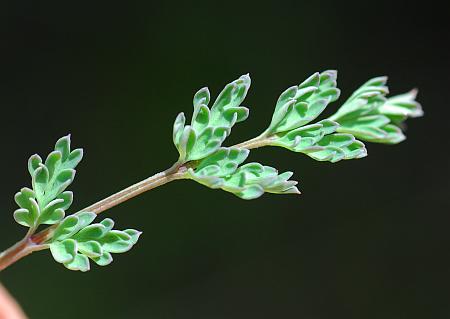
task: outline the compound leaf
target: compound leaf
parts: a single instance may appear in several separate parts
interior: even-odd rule
[[[410,117],[419,117],[423,115],[422,107],[415,99],[417,94],[417,90],[413,90],[407,93],[393,97],[387,98],[388,88],[386,85],[387,77],[378,77],[368,81],[357,90],[353,94],[330,119],[337,121],[340,125],[338,132],[351,134],[362,140],[376,143],[395,144],[404,140],[405,136],[402,131],[401,126],[402,122]]]
[[[251,163],[240,166],[248,156],[249,152],[248,150],[237,148],[221,148],[217,152],[202,160],[195,169],[191,167],[188,171],[187,177],[213,189],[219,188],[232,193],[244,199],[254,199],[261,196],[264,192],[277,193],[299,193],[296,186],[297,182],[287,180],[293,175],[290,172],[279,174],[277,170],[271,167],[262,165],[258,163]]]
[[[83,155],[82,149],[70,150],[70,134],[60,139],[56,142],[54,151],[50,152],[45,161],[37,154],[30,157],[28,161],[28,169],[32,179],[32,184],[33,190],[24,187],[16,196],[16,201],[20,208],[14,215],[17,222],[22,225],[29,227],[36,227],[42,224],[53,224],[57,223],[63,219],[65,215],[65,211],[69,208],[73,200],[73,196],[72,192],[64,192],[67,187],[72,183],[75,175],[75,168],[81,160]]]
[[[340,91],[336,86],[336,82],[337,72],[329,70],[321,73],[315,73],[299,85],[295,86],[289,88],[281,94],[277,102],[271,123],[264,134],[269,135],[286,132],[293,130],[307,124],[312,121],[320,115],[329,103],[334,101],[340,96]]]
[[[99,265],[106,265],[112,262],[112,258],[111,253],[122,253],[128,251],[131,247],[137,243],[141,232],[131,229],[123,231],[113,230],[114,223],[112,219],[107,218],[99,223],[91,224],[96,215],[93,213],[84,212],[66,217],[58,226],[55,230],[49,244],[53,255],[56,261],[63,264],[69,269],[74,270],[87,271],[90,269],[89,258]]]
[[[180,113],[176,119],[173,128],[173,141],[179,152],[180,157],[178,161],[183,162],[198,160],[202,159],[212,154],[218,150],[226,138],[230,135],[232,127],[237,123],[245,120],[248,116],[249,110],[241,105],[247,93],[251,83],[249,75],[243,75],[238,79],[226,85],[213,104],[211,108],[207,107],[210,101],[210,94],[208,88],[203,88],[196,93],[193,100],[194,110],[190,125],[185,125],[186,120],[184,114]]]

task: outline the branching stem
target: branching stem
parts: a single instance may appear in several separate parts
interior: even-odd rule
[[[132,198],[150,190],[175,180],[183,179],[187,171],[191,167],[195,167],[195,163],[191,163],[181,164],[178,162],[168,169],[152,176],[126,188],[80,211],[91,212],[99,214]],[[49,247],[46,243],[52,236],[57,225],[53,225],[35,234],[36,229],[31,227],[23,239],[11,247],[0,254],[0,271],[6,268],[20,259],[30,254],[35,251],[46,249]],[[233,146],[239,148],[253,149],[268,145],[270,139],[263,135],[257,137]]]
[[[0,254],[0,271],[6,268],[20,259],[30,254],[35,251],[43,250],[48,248],[48,245],[42,244],[37,244],[33,242],[29,236],[27,236],[11,247]]]

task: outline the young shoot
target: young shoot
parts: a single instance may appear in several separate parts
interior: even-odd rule
[[[318,161],[338,162],[342,160],[359,159],[368,155],[364,142],[396,144],[405,139],[403,122],[410,117],[419,117],[423,115],[422,107],[416,100],[417,90],[388,98],[387,77],[377,77],[368,81],[355,91],[329,118],[317,119],[328,105],[338,100],[341,91],[337,88],[337,71],[332,71],[316,72],[300,84],[287,88],[278,98],[272,118],[267,128],[254,138],[233,146],[224,145],[234,126],[248,118],[250,109],[242,105],[251,84],[250,75],[244,75],[227,85],[212,103],[208,88],[202,88],[194,95],[193,102],[194,110],[189,124],[183,112],[176,117],[173,127],[173,142],[179,153],[179,158],[171,167],[75,213],[68,213],[73,201],[73,193],[67,189],[75,178],[75,169],[83,157],[83,149],[71,149],[70,134],[58,140],[53,150],[44,160],[38,155],[31,156],[28,162],[28,169],[31,176],[31,187],[24,187],[14,196],[18,207],[13,215],[16,222],[29,229],[24,238],[16,244],[0,254],[0,271],[34,251],[49,250],[55,261],[71,270],[88,271],[93,263],[103,267],[113,262],[113,254],[124,253],[136,244],[142,232],[133,229],[119,230],[114,229],[114,221],[109,218],[94,222],[97,215],[137,195],[175,180],[189,179],[211,188],[224,190],[246,200],[256,199],[265,193],[284,194],[300,194],[296,181],[291,180],[293,173],[289,171],[281,173],[275,168],[256,162],[245,163],[251,149],[267,146],[282,147],[297,153],[302,153]],[[41,231],[37,231],[40,225],[49,225]]]

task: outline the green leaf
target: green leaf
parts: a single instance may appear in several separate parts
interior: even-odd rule
[[[76,215],[72,215],[67,217],[66,217],[57,227],[54,232],[52,238],[53,241],[60,241],[70,237],[78,231],[80,219]]]
[[[236,148],[230,147],[232,148],[220,148],[217,152],[202,160],[197,166],[195,172],[197,175],[202,176],[215,175],[213,176],[223,177],[232,174],[237,168],[241,164],[245,161],[248,156],[250,151],[246,149],[242,149]]]
[[[260,197],[265,192],[281,194],[300,194],[300,193],[296,186],[298,182],[289,180],[292,175],[292,172],[286,172],[279,175],[277,170],[271,167],[262,165],[258,163],[250,163],[242,166],[234,173],[225,179],[225,184],[221,187],[226,191],[231,192],[244,199],[254,199]]]
[[[94,258],[102,256],[103,252],[102,246],[97,241],[91,240],[92,241],[80,242],[79,241],[78,248],[80,252],[88,257]]]
[[[243,187],[239,190],[235,190],[233,189],[232,193],[241,198],[246,200],[250,200],[258,198],[264,194],[264,188],[261,186],[257,184],[252,184],[245,187]]]
[[[16,222],[24,226],[30,227],[34,227],[40,214],[40,209],[37,203],[35,197],[35,193],[31,189],[27,188],[22,188],[20,192],[16,193],[15,198],[16,203],[21,208],[14,212],[14,218]]]
[[[76,173],[74,169],[66,169],[55,172],[54,176],[45,191],[45,194],[42,199],[41,202],[46,204],[55,198],[67,188],[73,181]]]
[[[51,208],[44,211],[46,212],[42,214],[38,220],[39,224],[45,224],[52,225],[57,223],[63,219],[65,215],[65,211],[64,210],[60,208],[54,209]]]
[[[175,145],[178,145],[180,143],[180,139],[183,133],[186,119],[184,113],[179,113],[175,120],[173,127],[173,141]]]
[[[49,172],[46,166],[42,164],[39,164],[39,167],[34,171],[33,180],[32,178],[33,190],[34,190],[39,204],[40,204],[40,199],[44,197],[46,191],[46,187],[49,181]]]
[[[34,191],[28,188],[24,187],[25,188],[22,188],[20,192],[16,193],[15,198],[16,203],[19,207],[24,208],[30,210],[34,207],[33,203],[29,200],[34,199],[35,199],[35,195]]]
[[[349,134],[332,134],[339,128],[339,124],[333,121],[327,120],[323,120],[315,124],[311,124],[288,132],[284,134],[279,134],[270,140],[269,145],[283,147],[295,152],[303,153],[311,157],[316,160],[335,162],[342,160],[361,158],[367,156],[367,151],[363,143],[355,139],[353,135]]]
[[[57,241],[53,243],[50,244],[50,250],[53,257],[58,263],[63,263],[63,264],[72,262],[74,260],[77,253],[77,244],[75,240],[69,239],[67,239],[63,241]]]
[[[30,157],[28,161],[28,169],[31,176],[33,176],[35,171],[39,167],[42,162],[42,160],[40,156],[36,154]]]
[[[225,177],[235,172],[240,164],[242,164],[249,155],[249,150],[236,148],[221,148],[213,154],[200,161],[195,170],[191,168],[188,171],[188,177],[202,184],[211,188],[219,188],[223,185]]]
[[[194,129],[190,126],[189,125],[184,127],[180,137],[180,140],[177,146],[180,156],[180,160],[184,160],[188,157],[188,152],[192,149],[195,144],[196,140],[196,133]]]
[[[130,235],[122,231],[112,230],[100,239],[100,241],[104,250],[111,253],[123,253],[129,250],[133,245],[133,241]]]
[[[79,148],[72,151],[69,155],[66,161],[64,162],[63,163],[65,167],[65,168],[69,168],[74,169],[80,163],[82,159],[84,154],[83,149]]]
[[[108,232],[112,230],[114,226],[114,224],[115,224],[113,220],[109,218],[107,218],[102,221],[99,223],[105,227],[105,232]]]
[[[354,136],[350,134],[338,134],[325,135],[317,144],[317,149],[312,148],[304,152],[315,160],[322,161],[326,161],[335,162],[346,159],[345,160],[365,157],[367,154],[366,148],[362,142],[355,140]]]
[[[392,124],[388,124],[381,127],[380,128],[380,129],[383,133],[383,135],[372,138],[371,136],[367,136],[365,139],[372,142],[378,143],[391,144],[397,144],[405,140],[406,138],[402,131],[398,126]],[[361,139],[364,139],[362,136]]]
[[[383,76],[374,78],[368,81],[353,93],[349,98],[330,119],[335,120],[340,123],[345,120],[356,118],[365,114],[368,114],[383,104],[386,100],[385,96],[388,92],[388,87],[386,86],[387,78]]]
[[[28,162],[28,169],[32,179],[32,184],[33,190],[24,188],[16,196],[16,201],[20,208],[15,214],[16,221],[21,224],[30,227],[36,227],[41,224],[56,224],[64,218],[65,212],[70,206],[73,200],[73,196],[72,192],[64,192],[67,187],[72,183],[75,175],[75,168],[81,160],[83,155],[82,149],[70,150],[70,134],[58,140],[53,151],[47,157],[44,164],[39,154],[31,156]],[[37,206],[33,203],[29,204],[31,200],[35,202]]]
[[[262,165],[258,163],[250,163],[239,167],[245,160],[248,157],[249,151],[244,149],[234,148],[221,148],[217,152],[202,160],[195,169],[190,168],[186,177],[196,181],[204,185],[214,189],[220,188],[224,190],[232,193],[244,199],[254,199],[261,196],[264,192],[277,193],[299,193],[296,181],[290,181],[289,179],[292,175],[291,171],[279,175],[277,170],[271,167]]]
[[[69,208],[73,201],[73,192],[68,191],[61,194],[54,200],[49,203],[44,209],[39,217],[38,224],[54,224],[58,222],[64,218],[65,214],[65,210]]]
[[[100,266],[104,266],[108,265],[113,262],[113,258],[111,254],[111,253],[104,251],[102,255],[99,257],[95,257],[91,259],[96,263],[96,264]]]
[[[17,209],[13,214],[13,216],[16,222],[21,225],[28,227],[34,227],[36,222],[36,219],[32,212],[31,212],[26,209],[24,209],[20,208],[22,209]]]
[[[79,241],[84,241],[95,240],[100,238],[105,235],[108,231],[106,227],[104,225],[100,224],[92,224],[87,226],[82,229],[75,235],[72,237]]]
[[[288,132],[307,124],[319,116],[329,103],[334,101],[340,96],[340,91],[336,86],[337,71],[325,71],[320,74],[316,73],[311,76],[298,86],[291,87],[281,94],[277,102],[271,123],[268,128],[263,134],[270,135]]]
[[[189,161],[200,160],[214,153],[219,149],[226,138],[230,135],[232,127],[237,123],[245,120],[248,116],[249,112],[247,108],[240,105],[244,99],[250,86],[251,81],[249,75],[245,75],[225,86],[210,109],[208,105],[210,101],[210,94],[208,88],[203,88],[196,93],[193,100],[194,110],[190,126],[185,124],[185,118],[182,113],[178,115],[175,121],[173,129],[173,141],[179,152],[180,156],[179,161],[184,163]]]
[[[82,159],[83,153],[82,149],[77,149],[73,151],[70,151],[70,136],[65,136],[57,141],[54,151],[49,154],[44,164],[40,163],[36,169],[31,169],[33,180],[33,188],[36,193],[37,200],[42,211],[45,206],[58,197],[73,181],[75,174],[75,170],[74,169]],[[40,160],[35,158],[36,159],[30,159],[30,163],[37,162]],[[32,163],[29,167],[34,167]]]
[[[195,93],[194,97],[193,102],[194,107],[198,107],[202,105],[208,105],[210,101],[210,93],[208,88],[206,86]]]
[[[361,139],[374,142],[375,141],[386,138],[388,134],[383,128],[390,123],[390,119],[383,115],[375,114],[373,115],[369,115],[361,116],[352,120],[348,120],[342,121],[342,126],[338,130],[341,132],[352,134]]]
[[[80,230],[83,229],[91,223],[95,218],[97,214],[90,212],[81,212],[67,217],[57,226],[53,235],[53,240],[62,240],[66,238],[71,237]]]
[[[91,224],[94,219],[95,219],[97,215],[95,213],[89,212],[82,212],[75,214],[79,220],[79,221],[78,225],[79,229],[85,228],[87,225]]]
[[[136,244],[139,238],[142,233],[143,232],[138,231],[134,229],[127,229],[123,231],[130,236],[130,239],[133,245]]]
[[[240,106],[246,96],[251,84],[250,76],[247,74],[242,76],[238,79],[225,86],[225,87],[219,95],[211,108],[211,121],[217,126],[230,127],[234,125],[234,123],[244,121],[248,116],[248,109]]]
[[[61,152],[57,151],[52,151],[48,156],[45,162],[45,166],[47,167],[49,173],[49,177],[51,178],[57,169],[60,164],[62,156]]]
[[[387,77],[378,77],[368,81],[357,90],[353,94],[330,119],[337,121],[340,125],[337,131],[343,133],[349,133],[362,140],[376,143],[395,144],[403,141],[405,137],[399,125],[409,117],[418,117],[423,115],[422,107],[415,99],[418,91],[413,90],[405,94],[387,98],[388,89],[386,85]]]
[[[70,262],[64,264],[67,268],[71,270],[76,271],[86,272],[90,270],[90,265],[88,257],[82,254],[76,254],[75,258]]]
[[[311,148],[316,147],[316,145],[324,136],[329,134],[334,133],[339,125],[335,122],[328,120],[323,120],[315,124],[312,124],[305,126],[299,128],[288,132],[284,134],[278,134],[270,141],[270,145],[283,147],[295,152],[303,152]]]
[[[99,223],[91,224],[96,215],[93,213],[83,212],[66,217],[58,226],[55,230],[50,243],[52,254],[57,262],[63,263],[68,269],[75,270],[86,271],[90,269],[89,263],[89,259],[102,266],[106,265],[112,262],[112,258],[111,253],[122,253],[128,251],[131,247],[137,243],[141,232],[133,229],[128,229],[124,231],[113,230],[114,225],[114,221],[108,217]]]
[[[396,124],[400,124],[400,123],[408,118],[414,118],[423,116],[424,113],[420,104],[415,100],[418,92],[416,89],[406,93],[388,98],[384,104],[379,107],[378,112],[386,116],[393,122]]]
[[[62,160],[62,161],[66,161],[70,154],[70,145],[71,143],[70,138],[71,138],[70,134],[68,135],[63,137],[58,140],[55,145],[55,151],[57,151],[61,154]]]

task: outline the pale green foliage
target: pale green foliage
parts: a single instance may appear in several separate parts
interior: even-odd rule
[[[203,88],[196,93],[193,100],[194,110],[190,125],[186,125],[186,119],[183,113],[178,114],[173,127],[173,141],[179,153],[179,159],[173,167],[158,176],[169,179],[168,175],[173,174],[176,179],[184,178],[194,180],[210,188],[224,190],[244,199],[255,199],[265,193],[288,194],[299,194],[296,181],[291,180],[292,172],[279,173],[275,168],[257,163],[244,163],[250,154],[250,149],[265,146],[276,146],[307,155],[316,160],[333,162],[364,157],[368,154],[364,144],[355,138],[371,142],[394,144],[406,139],[401,129],[406,118],[423,116],[423,112],[419,103],[415,101],[417,91],[412,91],[402,95],[387,98],[386,76],[371,79],[358,89],[330,118],[311,123],[317,119],[329,104],[339,99],[340,91],[337,87],[337,71],[327,71],[320,73],[315,73],[303,82],[284,91],[277,100],[271,122],[267,129],[256,138],[233,147],[223,147],[224,140],[229,136],[234,125],[247,119],[249,110],[241,105],[252,83],[248,74],[226,85],[209,109],[210,95],[208,88]],[[29,159],[28,168],[32,178],[32,188],[22,188],[14,198],[20,208],[14,212],[14,218],[20,224],[30,228],[25,239],[29,239],[40,224],[57,224],[50,228],[50,237],[40,244],[45,248],[49,247],[55,260],[72,270],[86,271],[90,269],[90,259],[102,267],[112,262],[112,253],[122,253],[128,251],[137,241],[141,233],[132,229],[121,231],[113,230],[114,223],[109,217],[98,223],[92,224],[96,214],[92,212],[82,212],[64,217],[73,200],[73,193],[65,190],[73,181],[77,164],[81,161],[83,154],[82,149],[70,150],[70,135],[60,139],[44,162],[37,154]],[[141,189],[131,187],[130,193]]]
[[[295,181],[287,181],[292,174],[286,173],[279,175],[277,171],[273,168],[256,163],[249,164],[239,167],[248,155],[249,151],[232,148],[220,148],[222,144],[229,135],[234,124],[246,120],[250,111],[246,108],[241,106],[250,86],[251,81],[249,75],[243,75],[238,79],[226,85],[210,109],[208,107],[210,96],[208,88],[203,88],[196,93],[193,100],[194,108],[191,125],[185,125],[185,117],[183,113],[179,114],[175,121],[173,132],[173,139],[180,155],[179,162],[198,161],[195,169],[189,169],[186,177],[212,188],[220,188],[245,199],[253,199],[261,196],[264,192],[279,193],[298,193]]]
[[[240,105],[244,99],[247,93],[251,83],[249,75],[243,75],[238,79],[227,85],[219,95],[210,110],[208,107],[210,100],[210,94],[208,88],[203,88],[196,93],[193,100],[194,110],[190,126],[185,124],[186,120],[184,114],[180,113],[175,121],[173,131],[173,140],[180,154],[180,162],[184,162],[201,159],[215,152],[222,144],[226,137],[230,135],[232,127],[237,123],[245,120],[248,116],[249,112],[247,108]]]
[[[269,145],[284,147],[292,151],[306,154],[317,160],[335,162],[345,159],[352,159],[364,157],[368,154],[363,143],[356,140],[352,134],[335,134],[339,124],[330,120],[323,120],[315,124],[306,125],[315,119],[322,113],[329,103],[336,101],[339,97],[340,91],[336,86],[337,72],[329,70],[321,73],[315,73],[299,85],[291,87],[281,94],[277,102],[271,124],[262,136],[270,136]]]
[[[28,162],[28,167],[32,180],[33,189],[23,188],[15,196],[15,200],[20,208],[14,212],[14,218],[20,224],[28,227],[34,231],[40,224],[59,224],[52,236],[45,244],[49,245],[52,255],[56,261],[65,265],[68,269],[86,271],[90,269],[89,258],[102,267],[112,262],[111,253],[121,253],[130,249],[137,241],[141,233],[131,229],[123,231],[112,230],[114,223],[111,219],[106,219],[97,224],[91,224],[96,215],[89,212],[76,213],[65,218],[65,212],[71,205],[73,201],[73,193],[65,190],[73,181],[75,174],[75,168],[81,160],[83,155],[82,149],[70,150],[70,136],[65,136],[57,141],[54,151],[49,154],[44,163],[39,155],[32,155]]]
[[[264,135],[272,135],[275,133],[281,133],[288,132],[305,125],[317,118],[323,111],[329,103],[337,100],[340,94],[340,90],[336,86],[336,79],[337,73],[334,71],[326,71],[320,74],[318,72],[314,74],[297,86],[293,86],[289,88],[281,94],[277,102],[270,126],[269,126]]]
[[[345,159],[361,158],[366,156],[367,152],[363,143],[355,139],[353,135],[349,134],[334,133],[339,126],[336,122],[329,120],[323,120],[317,123],[301,127],[279,136],[271,142],[271,145],[284,147],[290,150],[306,154],[319,161],[325,161],[336,162]]]
[[[226,177],[224,184],[221,188],[226,191],[231,192],[244,199],[254,199],[260,197],[265,192],[281,194],[298,194],[300,193],[296,186],[298,182],[288,180],[294,174],[291,172],[286,172],[278,175],[278,171],[274,168],[269,166],[264,166],[258,163],[249,163],[242,166],[231,175]]]
[[[386,98],[389,89],[386,85],[387,77],[378,77],[370,80],[364,84],[356,91],[352,95],[342,106],[332,118],[340,124],[338,131],[351,134],[363,140],[371,142],[391,144],[395,144],[402,141],[406,138],[402,131],[401,123],[409,117],[419,117],[423,115],[421,105],[415,100],[417,91],[413,90],[408,93],[390,98]]]
[[[258,163],[251,163],[238,167],[247,158],[249,151],[245,149],[231,148],[222,148],[214,154],[201,161],[195,170],[191,168],[188,172],[188,177],[211,188],[219,188],[232,193],[244,199],[253,199],[261,196],[264,192],[284,194],[289,193],[300,193],[296,187],[297,182],[287,180],[292,176],[292,172],[286,172],[279,175],[277,170],[268,166],[264,166]]]
[[[123,231],[113,230],[114,223],[111,219],[107,218],[99,223],[91,224],[97,215],[89,212],[82,212],[66,217],[57,227],[49,244],[52,255],[56,261],[63,264],[70,270],[78,270],[84,272],[90,269],[89,258],[101,267],[110,264],[113,260],[111,253],[123,253],[129,250],[137,241],[141,232],[132,229],[128,229]]]
[[[20,208],[14,212],[14,218],[20,224],[32,228],[34,228],[41,224],[54,224],[60,221],[65,215],[65,211],[71,206],[73,199],[73,193],[65,190],[73,181],[75,174],[75,168],[81,160],[83,155],[82,149],[70,150],[70,136],[65,136],[57,141],[54,151],[49,154],[44,163],[39,155],[34,155],[30,157],[28,164],[29,172],[32,178],[32,183],[33,189],[24,188],[15,195],[15,200]]]
[[[250,151],[246,149],[234,148],[222,148],[212,155],[207,157],[203,160],[198,163],[195,170],[195,176],[202,177],[211,176],[221,178],[230,175],[235,172],[239,165],[243,163],[248,156]],[[191,172],[194,172],[193,169],[190,169]]]
[[[420,117],[424,115],[421,105],[415,100],[418,92],[415,88],[412,90],[403,94],[387,98],[386,102],[378,108],[378,112],[388,117],[391,121],[397,125],[401,123],[410,117],[413,118]]]
[[[367,156],[366,146],[354,137],[369,141],[387,143],[396,143],[405,139],[398,125],[408,117],[417,117],[423,114],[420,105],[415,101],[416,91],[388,99],[384,98],[388,91],[385,77],[376,78],[369,81],[354,93],[333,117],[311,124],[325,109],[330,103],[336,101],[340,95],[340,91],[337,87],[337,71],[329,70],[321,73],[316,72],[300,84],[289,88],[282,93],[277,101],[270,125],[260,136],[255,139],[259,146],[279,146],[295,152],[303,153],[319,161],[337,162],[341,160],[356,159]],[[255,199],[265,192],[278,193],[299,193],[295,181],[290,181],[291,171],[279,175],[276,169],[256,163],[241,165],[248,156],[249,150],[243,149],[220,147],[236,122],[246,120],[249,111],[239,106],[245,97],[250,83],[249,75],[245,75],[225,87],[210,111],[207,106],[210,98],[208,89],[204,88],[197,92],[194,98],[194,113],[191,125],[185,126],[185,119],[182,112],[177,118],[174,127],[174,142],[180,153],[180,163],[195,162],[185,176],[213,189],[222,189],[245,199]],[[216,129],[225,134],[214,134]]]

